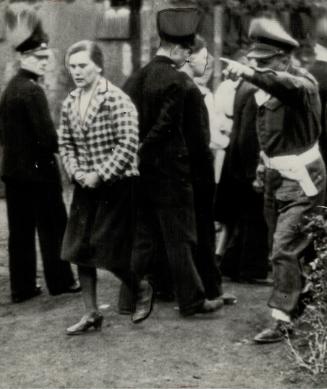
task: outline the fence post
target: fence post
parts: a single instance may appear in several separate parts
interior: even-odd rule
[[[213,49],[214,64],[213,79],[213,90],[216,89],[221,79],[221,75],[222,67],[221,62],[219,59],[223,53],[223,5],[219,3],[214,5],[213,10],[213,37],[214,35],[213,42],[214,42]]]
[[[151,1],[147,0],[143,0],[140,12],[140,25],[141,23],[140,32],[140,65],[141,67],[145,65],[150,61],[151,57],[151,40],[153,33],[153,20],[152,22],[153,14],[153,6]]]

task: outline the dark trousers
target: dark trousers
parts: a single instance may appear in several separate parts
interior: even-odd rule
[[[33,291],[36,285],[36,257],[35,236],[36,230],[38,234],[43,264],[45,280],[50,294],[63,291],[74,282],[73,274],[69,263],[65,262],[60,259],[61,246],[67,219],[65,207],[62,198],[62,191],[60,185],[41,183],[26,183],[7,181],[5,185],[6,191],[7,211],[9,231],[9,265],[12,297],[18,297],[26,295]]]
[[[196,223],[197,239],[196,249],[194,259],[197,270],[203,283],[205,294],[208,299],[213,299],[222,295],[222,282],[221,273],[215,255],[215,236],[213,212],[215,185],[214,181],[211,182],[203,180],[199,180],[193,184],[194,198],[194,203]]]
[[[222,270],[223,274],[237,281],[244,279],[266,278],[268,274],[268,257],[269,257],[267,224],[264,218],[263,206],[263,195],[254,192],[253,188],[248,185],[240,186],[239,187],[239,193],[242,193],[242,199],[239,201],[237,210],[238,214],[236,220],[232,220],[230,227],[231,235],[228,241],[226,249],[222,259]]]
[[[318,206],[324,204],[326,180],[326,176],[325,167],[322,159],[319,159],[306,167],[314,183],[318,190],[318,195],[311,197],[306,196],[298,182],[293,180],[282,178],[277,171],[269,169],[266,172],[265,195],[265,216],[267,221],[273,271],[274,284],[272,293],[268,303],[271,308],[276,308],[290,315],[296,315],[303,285],[301,261],[312,241],[310,237],[301,232],[301,225],[304,216],[311,213]]]
[[[188,229],[192,229],[194,225],[194,218],[186,209],[176,208],[161,208],[150,205],[141,205],[138,210],[136,232],[133,250],[132,263],[135,272],[140,279],[155,273],[156,260],[155,255],[158,240],[163,240],[168,262],[171,272],[176,296],[179,306],[181,314],[185,315],[192,314],[198,307],[202,305],[205,297],[203,285],[193,260],[194,255],[195,243],[192,239],[187,239]]]

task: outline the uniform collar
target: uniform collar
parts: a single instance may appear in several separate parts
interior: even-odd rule
[[[163,63],[169,64],[173,66],[174,67],[176,67],[176,65],[174,61],[170,58],[166,56],[160,55],[156,55],[153,59],[153,61]]]
[[[28,70],[21,68],[20,67],[18,74],[19,75],[25,78],[32,79],[30,80],[37,81],[39,78],[40,77],[36,74]]]

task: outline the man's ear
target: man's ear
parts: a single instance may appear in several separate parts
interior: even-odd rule
[[[191,48],[187,48],[185,49],[184,47],[184,50],[188,51],[187,52],[188,58],[192,55],[192,51]]]
[[[170,50],[170,55],[173,56],[179,53],[180,49],[180,47],[177,43],[176,45],[173,45]]]
[[[291,61],[291,57],[288,55],[286,55],[282,57],[281,60],[282,64],[286,67],[288,67],[290,65]]]
[[[24,64],[29,63],[30,56],[25,54],[20,54],[18,58],[19,58],[19,60],[20,64]]]

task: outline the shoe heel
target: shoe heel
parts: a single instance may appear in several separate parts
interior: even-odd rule
[[[67,327],[66,334],[69,335],[78,335],[82,334],[86,332],[93,327],[95,331],[96,330],[101,330],[103,321],[103,316],[100,314],[92,314],[91,318],[90,316],[86,321],[81,321],[72,326],[68,328]]]
[[[93,326],[95,330],[101,330],[102,328],[103,320],[103,316],[98,316],[94,321]]]

